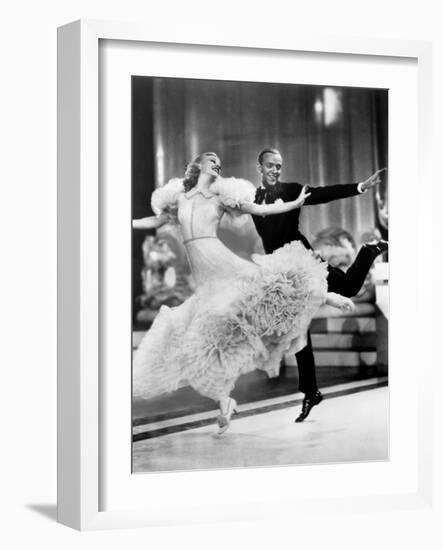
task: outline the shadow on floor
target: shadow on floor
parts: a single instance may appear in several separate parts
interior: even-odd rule
[[[35,512],[39,514],[44,517],[53,521],[57,521],[57,508],[56,504],[26,504],[26,508]]]
[[[140,399],[133,401],[133,426],[142,425],[146,423],[161,421],[214,410],[216,406],[214,401],[200,395],[191,388],[185,387],[171,393],[146,400]],[[242,376],[238,379],[232,394],[239,404],[250,403],[267,399],[291,395],[298,393],[298,372],[296,368],[282,367],[279,377],[269,378],[264,372],[257,370]],[[316,370],[319,388],[324,388],[338,384],[370,378],[378,375],[376,367],[323,367]]]

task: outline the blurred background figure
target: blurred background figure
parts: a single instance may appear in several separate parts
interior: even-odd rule
[[[356,240],[350,232],[340,227],[329,227],[318,232],[315,236],[312,244],[314,249],[330,264],[345,271],[354,261],[359,247],[356,243]],[[370,271],[361,290],[353,299],[354,302],[375,302],[375,296],[374,265]],[[377,240],[381,239],[381,233],[378,227],[363,233],[358,241],[360,245]],[[374,264],[383,261],[384,256],[380,256],[375,259]]]

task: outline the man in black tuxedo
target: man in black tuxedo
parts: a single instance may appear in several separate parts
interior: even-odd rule
[[[276,200],[291,201],[298,197],[303,187],[300,183],[283,183],[279,181],[283,161],[280,152],[272,147],[261,151],[258,157],[258,169],[261,175],[262,185],[256,192],[255,202],[260,204],[264,202],[272,204]],[[328,290],[349,297],[355,296],[359,291],[375,258],[388,249],[387,241],[379,241],[363,245],[354,262],[346,272],[328,265]],[[301,241],[308,250],[313,248],[299,229],[300,208],[289,212],[268,217],[253,216],[255,227],[263,242],[265,252],[269,253],[294,240]],[[308,332],[307,346],[296,355],[299,372],[299,389],[305,394],[301,412],[295,421],[302,422],[307,418],[313,406],[318,405],[323,399],[316,382],[315,364],[310,335]],[[363,182],[354,184],[345,184],[307,188],[310,194],[303,206],[321,204],[358,195],[380,184],[380,169]]]

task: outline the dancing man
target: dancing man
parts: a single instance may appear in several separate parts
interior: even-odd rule
[[[276,148],[268,148],[261,151],[258,156],[258,169],[261,176],[261,186],[257,190],[255,200],[257,204],[269,204],[279,200],[285,202],[294,200],[302,193],[303,185],[296,183],[284,183],[279,181],[283,163],[281,154]],[[384,241],[373,241],[362,246],[354,262],[346,272],[328,265],[328,290],[350,298],[358,293],[375,258],[388,249],[388,243]],[[300,208],[269,217],[253,215],[254,224],[261,239],[267,255],[289,242],[300,241],[308,249],[313,250],[308,240],[299,230]],[[308,331],[307,346],[297,353],[296,357],[299,373],[299,390],[305,394],[300,415],[296,418],[295,422],[302,422],[307,418],[313,406],[317,405],[322,401],[323,397],[317,386],[315,363],[310,335]],[[380,184],[380,173],[385,169],[377,171],[365,181],[354,184],[344,184],[321,187],[308,187],[309,197],[304,201],[305,206],[327,203],[331,201],[356,196]]]

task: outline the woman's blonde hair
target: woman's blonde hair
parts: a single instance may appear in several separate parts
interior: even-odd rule
[[[206,152],[200,154],[196,157],[187,165],[184,177],[183,183],[185,192],[191,190],[197,183],[201,170],[200,164],[204,157],[209,156],[219,156],[213,152]]]

